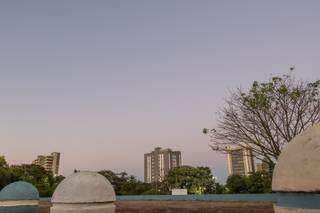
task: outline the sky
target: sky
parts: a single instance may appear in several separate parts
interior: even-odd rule
[[[320,78],[320,1],[316,0],[200,0],[67,0],[36,0],[22,1],[0,0],[0,155],[4,155],[10,164],[30,163],[39,154],[48,154],[55,151],[61,152],[61,174],[66,175],[72,173],[74,169],[91,170],[111,169],[117,171],[124,171],[143,179],[143,154],[151,151],[158,146],[182,151],[183,164],[194,166],[209,166],[219,182],[224,182],[227,176],[226,157],[210,150],[208,137],[201,134],[204,127],[213,128],[216,123],[216,113],[230,93],[238,87],[248,88],[254,80],[265,81],[275,74],[288,74],[290,65],[296,67],[293,74],[296,78],[312,81]]]

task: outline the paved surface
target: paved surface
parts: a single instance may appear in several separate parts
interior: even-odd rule
[[[137,201],[116,201],[117,208],[116,213],[207,213],[211,212],[218,213],[274,213],[273,208],[273,204],[269,203],[259,203],[237,202],[216,202],[194,201]],[[49,213],[49,203],[41,203],[41,207],[37,213]]]

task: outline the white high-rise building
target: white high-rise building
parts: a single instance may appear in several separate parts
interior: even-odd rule
[[[166,176],[170,169],[173,168],[181,166],[181,152],[179,151],[173,151],[170,149],[163,149],[159,147],[157,147],[153,152],[145,154],[144,157],[144,180],[146,183],[159,182],[163,181],[165,176]]]
[[[249,175],[253,172],[255,171],[254,166],[254,162],[252,152],[250,149],[240,148],[229,148],[227,157],[228,161],[228,171],[229,175],[237,174],[238,175]]]
[[[60,153],[56,152],[54,152],[47,156],[43,155],[39,155],[36,160],[35,160],[31,163],[42,166],[46,171],[52,171],[53,175],[57,176],[59,172],[60,158]]]

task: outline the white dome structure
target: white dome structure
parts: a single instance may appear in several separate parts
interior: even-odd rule
[[[278,202],[275,208],[275,213],[303,212],[307,213],[320,212],[320,133],[320,125],[316,125],[309,128],[293,139],[283,150],[278,159],[278,161],[274,170],[272,187],[273,191],[278,192]]]
[[[274,170],[272,187],[274,191],[278,191],[279,192],[283,191],[288,192],[288,191],[295,192],[313,192],[320,191],[320,125],[315,125],[294,138],[284,149],[281,154]]]
[[[97,173],[93,172],[79,172],[75,173],[68,177],[60,183],[54,193],[51,201],[53,205],[51,209],[51,213],[71,213],[75,212],[80,213],[115,213],[115,207],[114,203],[116,199],[114,190],[110,182],[103,176]]]

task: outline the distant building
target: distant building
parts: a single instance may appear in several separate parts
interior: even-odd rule
[[[253,171],[254,173],[254,162],[252,152],[250,149],[240,148],[229,148],[228,151],[228,157],[227,155],[228,161],[228,171],[229,175],[237,174],[238,175],[246,175],[244,176],[250,175]]]
[[[54,152],[47,156],[43,155],[39,155],[36,160],[35,160],[32,162],[33,164],[42,166],[46,171],[52,171],[52,172],[55,176],[59,174],[60,155],[60,153],[56,152],[55,152]]]
[[[147,183],[159,182],[163,181],[164,177],[166,176],[170,169],[181,166],[181,152],[179,151],[173,151],[170,149],[163,149],[160,147],[156,147],[155,150],[150,153],[145,154],[144,157],[144,181]]]

